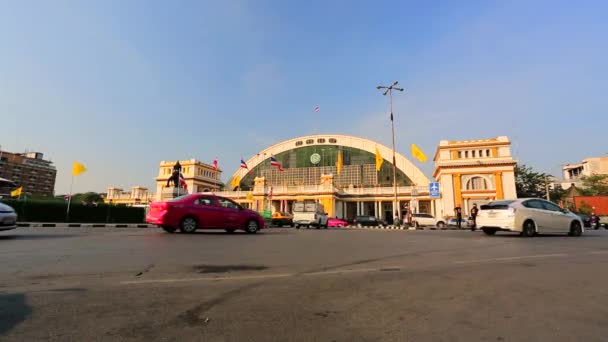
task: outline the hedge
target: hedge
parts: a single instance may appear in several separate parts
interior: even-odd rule
[[[80,204],[72,203],[70,209],[69,222],[88,223],[143,223],[145,219],[145,208],[108,205],[91,206],[87,206]],[[66,217],[67,203],[54,201],[29,201],[3,200],[2,202],[14,208],[18,215],[18,221],[23,222],[66,222]]]

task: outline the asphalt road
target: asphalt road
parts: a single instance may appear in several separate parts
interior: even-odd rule
[[[588,231],[583,237],[543,236],[528,239],[506,234],[489,237],[479,232],[459,231],[308,230],[270,229],[256,235],[215,233],[167,234],[155,229],[23,228],[0,234],[0,341],[346,341],[605,341],[608,334],[608,231]]]

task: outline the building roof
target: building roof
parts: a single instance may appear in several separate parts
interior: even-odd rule
[[[334,134],[319,134],[299,137],[283,141],[273,145],[261,151],[247,160],[247,167],[251,170],[268,158],[272,155],[276,155],[283,152],[305,146],[324,145],[334,145],[355,148],[375,154],[377,149],[382,157],[387,161],[392,161],[392,149],[377,142],[367,139],[353,136]],[[396,153],[396,167],[402,172],[409,177],[414,184],[428,184],[429,181],[422,171],[400,153]],[[231,179],[242,174],[244,169],[239,168],[233,174]],[[312,144],[304,144],[308,140],[312,140]],[[303,141],[302,145],[296,146],[298,141]],[[322,143],[317,142],[322,139]]]

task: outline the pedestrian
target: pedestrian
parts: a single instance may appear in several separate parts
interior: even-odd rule
[[[396,226],[400,226],[400,221],[399,216],[397,212],[395,212],[394,219],[394,225]]]
[[[457,228],[460,229],[461,229],[462,214],[461,209],[460,207],[456,207],[455,210],[457,221]]]
[[[471,210],[472,223],[471,227],[471,231],[475,231],[476,229],[476,219],[478,212],[477,204],[473,204],[473,208]]]

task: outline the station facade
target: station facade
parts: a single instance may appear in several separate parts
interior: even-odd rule
[[[246,161],[247,169],[239,168],[229,178],[223,191],[218,191],[219,184],[208,188],[218,195],[230,198],[246,207],[262,212],[291,212],[295,201],[320,202],[330,217],[352,219],[359,215],[370,215],[391,223],[394,216],[393,208],[394,198],[392,149],[377,142],[354,136],[323,134],[300,137],[280,142],[261,151]],[[399,215],[407,209],[417,213],[428,213],[438,217],[453,216],[455,206],[460,206],[466,214],[473,203],[481,203],[496,199],[515,198],[514,162],[510,153],[510,142],[505,136],[491,139],[468,141],[441,141],[435,154],[434,180],[440,183],[441,195],[437,198],[430,196],[429,187],[431,180],[413,163],[400,153],[395,153],[398,208]],[[163,192],[166,169],[175,162],[163,162],[160,166],[157,191]],[[281,170],[271,164],[271,156],[281,164]],[[377,170],[377,156],[382,159],[381,167]],[[218,181],[220,175],[215,173],[213,180]],[[193,192],[202,192],[201,186]]]

